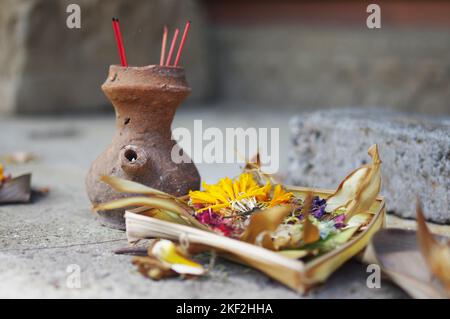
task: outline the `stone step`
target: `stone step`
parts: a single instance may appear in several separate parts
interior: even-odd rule
[[[386,197],[388,211],[405,218],[415,218],[415,208],[416,196],[420,197],[428,220],[439,223],[450,224],[450,117],[437,119],[412,116],[381,109],[346,109],[344,110],[327,110],[297,115],[291,120],[290,125],[292,147],[289,156],[288,182],[297,185],[328,188],[336,188],[340,181],[355,168],[370,161],[367,150],[371,144],[375,143],[379,145],[380,156],[383,162],[382,166],[383,182],[381,194]]]

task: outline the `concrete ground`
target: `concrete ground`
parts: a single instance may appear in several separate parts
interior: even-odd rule
[[[130,263],[131,257],[115,255],[112,251],[127,244],[123,232],[106,228],[99,225],[90,209],[90,204],[85,193],[84,178],[90,164],[110,141],[114,130],[113,114],[97,117],[12,119],[8,118],[0,119],[0,155],[16,151],[28,151],[40,156],[36,162],[6,167],[14,174],[32,172],[34,187],[49,186],[50,193],[30,204],[0,206],[0,297],[13,298],[41,297],[46,298],[300,298],[300,296],[282,285],[253,270],[219,259],[211,274],[197,280],[170,279],[156,282],[143,278]],[[218,122],[220,128],[241,126],[280,127],[280,154],[286,154],[289,147],[288,121],[292,114],[275,112],[254,115],[244,109],[238,113],[222,111],[218,114],[217,109],[190,109],[186,107],[177,114],[174,126],[192,127],[193,119],[203,119],[203,127],[216,126]],[[403,298],[408,296],[389,282],[383,281],[380,289],[370,289],[366,287],[366,266],[351,260],[334,274],[329,281],[306,296],[316,298]],[[212,165],[198,165],[203,179],[211,182],[224,175],[236,175],[239,171],[239,165]],[[73,279],[68,271],[72,265],[79,265],[81,288],[68,288],[67,282]],[[391,218],[389,222],[402,227],[414,227],[414,222]],[[282,158],[281,171],[285,168],[288,159]],[[440,231],[448,231],[447,226],[441,226]]]

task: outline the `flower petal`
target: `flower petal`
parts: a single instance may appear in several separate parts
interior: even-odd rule
[[[199,276],[205,274],[206,272],[203,266],[189,259],[180,252],[172,241],[168,240],[158,240],[153,246],[150,253],[160,261],[168,266],[174,271],[180,274],[183,274]]]

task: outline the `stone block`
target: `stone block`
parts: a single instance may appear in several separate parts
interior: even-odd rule
[[[340,110],[320,111],[298,115],[291,120],[290,127],[292,139],[292,147],[289,162],[289,182],[298,185],[336,189],[341,180],[351,171],[357,167],[370,161],[366,151],[372,143],[378,143],[382,162],[382,172],[383,176],[382,195],[386,197],[388,210],[404,218],[415,218],[416,195],[421,198],[428,221],[450,224],[450,118],[433,119],[409,116],[384,110],[370,110],[346,109]]]

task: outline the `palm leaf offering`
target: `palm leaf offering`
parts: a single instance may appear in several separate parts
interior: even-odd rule
[[[384,223],[385,206],[382,198],[377,198],[381,186],[380,163],[377,146],[373,145],[368,151],[372,159],[372,164],[361,167],[346,177],[335,191],[316,190],[275,184],[273,177],[260,171],[258,164],[247,165],[242,174],[233,179],[227,177],[214,184],[203,183],[203,190],[190,192],[186,197],[178,198],[133,182],[105,176],[104,181],[119,191],[143,195],[101,204],[93,209],[100,210],[137,207],[125,214],[128,239],[133,242],[146,238],[160,238],[200,245],[208,250],[212,250],[257,269],[297,291],[303,292],[315,284],[322,282],[338,267],[365,247],[372,236]],[[149,252],[149,256],[155,256],[154,252]],[[176,269],[169,268],[180,274]]]

